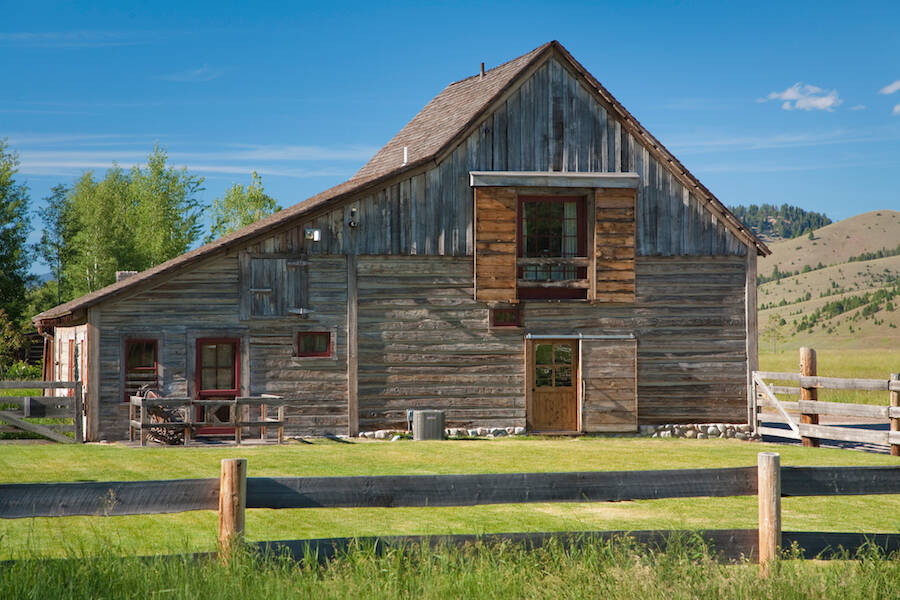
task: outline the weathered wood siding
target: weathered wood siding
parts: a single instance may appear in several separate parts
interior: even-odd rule
[[[309,270],[309,303],[314,312],[306,318],[292,317],[241,320],[238,258],[232,254],[214,257],[153,288],[144,290],[130,297],[105,303],[102,308],[100,327],[100,402],[99,431],[103,438],[120,439],[127,435],[127,407],[123,400],[124,343],[129,337],[157,340],[159,382],[164,394],[170,396],[192,396],[195,392],[194,378],[196,339],[207,337],[227,337],[241,340],[241,393],[252,395],[264,393],[289,394],[298,399],[287,412],[286,433],[342,433],[346,431],[346,257],[313,257]],[[293,356],[297,331],[331,331],[335,356],[327,358],[298,358]]]
[[[436,166],[373,192],[362,194],[346,206],[335,208],[271,239],[269,251],[301,249],[309,254],[436,255],[468,256],[474,254],[473,191],[469,184],[468,171],[636,172],[642,177],[636,205],[636,253],[643,256],[712,255],[746,255],[746,246],[710,214],[698,197],[676,180],[675,176],[643,147],[560,62],[551,58],[506,99],[473,133]],[[304,230],[308,227],[320,228],[323,236],[320,242],[305,241]],[[354,231],[348,227],[350,205],[357,207],[359,227]]]
[[[517,250],[517,194],[515,189],[503,187],[488,187],[475,189],[475,298],[483,302],[516,300],[517,270],[516,262]]]
[[[449,425],[509,426],[525,424],[524,375],[522,358],[524,340],[520,329],[489,328],[489,309],[473,299],[473,264],[471,259],[456,257],[359,257],[359,413],[361,430],[406,426],[406,409],[445,409]]]
[[[635,329],[638,340],[638,379],[639,419],[641,423],[726,421],[743,422],[746,418],[746,361],[744,295],[746,261],[738,257],[646,257],[638,259]]]
[[[602,302],[633,302],[635,293],[635,191],[630,189],[596,189],[594,196],[594,237],[596,270],[595,299]]]
[[[637,340],[582,340],[580,352],[580,368],[584,382],[582,404],[582,429],[586,432],[622,432],[635,431],[638,425],[637,376]]]

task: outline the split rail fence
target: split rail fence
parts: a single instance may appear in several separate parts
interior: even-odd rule
[[[0,396],[0,404],[14,404],[16,408],[0,410],[0,422],[7,424],[3,429],[7,431],[19,431],[33,433],[60,443],[83,443],[83,418],[84,412],[82,383],[78,381],[0,381],[0,389],[22,390],[23,396]],[[63,419],[72,423],[37,423],[26,420],[36,418]],[[51,391],[51,395],[26,395],[27,391],[36,389]],[[53,395],[61,389],[70,391],[64,396]],[[74,437],[66,435],[70,431]]]
[[[816,351],[801,347],[800,356],[801,373],[753,371],[749,410],[754,432],[764,435],[800,440],[804,446],[817,446],[820,439],[884,445],[889,445],[891,455],[900,456],[900,374],[891,374],[890,379],[860,379],[825,377],[816,376]],[[884,406],[818,401],[818,389],[874,391],[888,392],[887,402]],[[819,424],[819,415],[889,421],[889,430],[881,430]],[[773,408],[775,412],[766,413],[766,417],[787,425],[788,429],[762,426],[760,422],[762,417],[760,408]],[[780,400],[778,395],[788,395],[799,398],[795,401]],[[775,385],[775,382],[794,382],[795,386]]]
[[[711,530],[699,532],[722,558],[757,557],[764,566],[778,556],[778,547],[788,547],[796,542],[805,552],[804,556],[828,558],[842,548],[851,553],[864,544],[874,544],[889,552],[900,551],[900,533],[850,533],[790,532],[781,530],[781,497],[874,494],[900,494],[900,466],[844,467],[781,467],[777,453],[759,453],[757,467],[644,471],[329,477],[247,477],[247,459],[223,459],[220,478],[157,481],[0,484],[0,518],[57,517],[79,515],[108,516],[171,513],[199,510],[219,510],[219,544],[225,555],[236,541],[244,537],[245,508],[275,509],[385,507],[435,507],[544,502],[590,502],[701,497],[758,496],[759,530]],[[513,540],[537,546],[554,537],[568,543],[627,535],[644,544],[664,544],[669,537],[685,532],[665,531],[510,533],[475,536],[471,535],[368,538],[379,547],[421,542],[459,544],[475,540]],[[258,548],[289,552],[299,558],[310,552],[323,559],[351,543],[351,538],[258,542]]]

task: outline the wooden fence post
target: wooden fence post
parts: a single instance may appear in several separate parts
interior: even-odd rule
[[[758,454],[758,514],[759,560],[760,570],[764,577],[768,575],[771,563],[776,559],[781,540],[781,492],[780,457],[779,453],[763,452]]]
[[[900,392],[894,391],[890,391],[890,407],[900,407]],[[900,418],[890,418],[890,431],[895,432],[900,431]],[[900,445],[896,444],[891,444],[890,449],[890,454],[893,456],[900,456]],[[896,381],[900,380],[900,373],[893,373],[889,376],[891,381]]]
[[[805,347],[800,347],[800,376],[817,376],[817,370],[816,353],[814,349]],[[813,387],[801,387],[800,394],[800,400],[817,401],[817,389]],[[809,414],[805,413],[801,415],[801,424],[819,424],[819,414]],[[802,446],[807,447],[819,447],[819,439],[802,436],[801,439]]]
[[[247,460],[242,458],[236,459],[222,459],[221,466],[219,501],[219,542],[220,556],[227,560],[231,555],[234,548],[242,541],[245,523],[246,494]]]
[[[73,400],[74,408],[74,415],[73,419],[75,442],[78,443],[83,443],[84,440],[83,429],[84,422],[83,417],[83,391],[82,382],[77,381],[74,390],[74,396]]]

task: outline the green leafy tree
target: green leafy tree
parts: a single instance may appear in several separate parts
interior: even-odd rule
[[[145,169],[135,165],[128,173],[114,164],[102,180],[97,180],[90,170],[78,178],[66,197],[65,215],[68,220],[65,231],[66,262],[62,266],[62,280],[71,286],[73,296],[91,292],[115,281],[115,270],[143,270],[186,252],[199,237],[201,230],[202,205],[196,196],[202,190],[203,178],[188,173],[186,168],[178,169],[167,166],[167,153],[155,145]]]
[[[240,184],[234,184],[222,198],[216,198],[212,205],[212,223],[210,231],[205,241],[209,242],[257,221],[281,209],[275,200],[269,196],[265,194],[260,176],[253,171],[251,183],[246,188]]]
[[[767,341],[771,341],[773,348],[773,353],[777,353],[777,344],[785,340],[784,328],[786,321],[777,314],[771,314],[769,317],[768,322],[763,332],[763,338]]]
[[[77,228],[77,223],[73,217],[70,203],[68,199],[69,190],[66,186],[59,184],[51,188],[50,195],[45,198],[45,206],[38,211],[44,226],[40,241],[36,246],[36,252],[50,268],[54,278],[52,283],[55,288],[56,304],[60,303],[71,298],[71,290],[65,277],[63,269],[71,258],[74,249],[69,245]]]
[[[3,379],[3,374],[9,366],[19,358],[24,347],[25,343],[25,339],[15,322],[11,320],[4,310],[0,308],[0,379]]]
[[[9,150],[5,140],[0,140],[0,307],[11,321],[17,321],[24,310],[26,288],[30,279],[28,272],[30,256],[27,238],[30,224],[28,214],[29,196],[27,186],[15,180],[19,162],[17,154]]]

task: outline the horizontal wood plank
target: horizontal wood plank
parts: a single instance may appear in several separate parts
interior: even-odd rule
[[[798,467],[781,467],[782,496],[821,496],[887,494],[900,494],[900,466],[858,466],[838,467],[834,466],[822,467],[798,466]]]
[[[464,506],[507,503],[611,501],[683,497],[752,495],[756,490],[756,469],[752,467],[738,468],[611,472],[529,473],[464,475],[283,478],[248,478],[247,508],[262,508]]]

